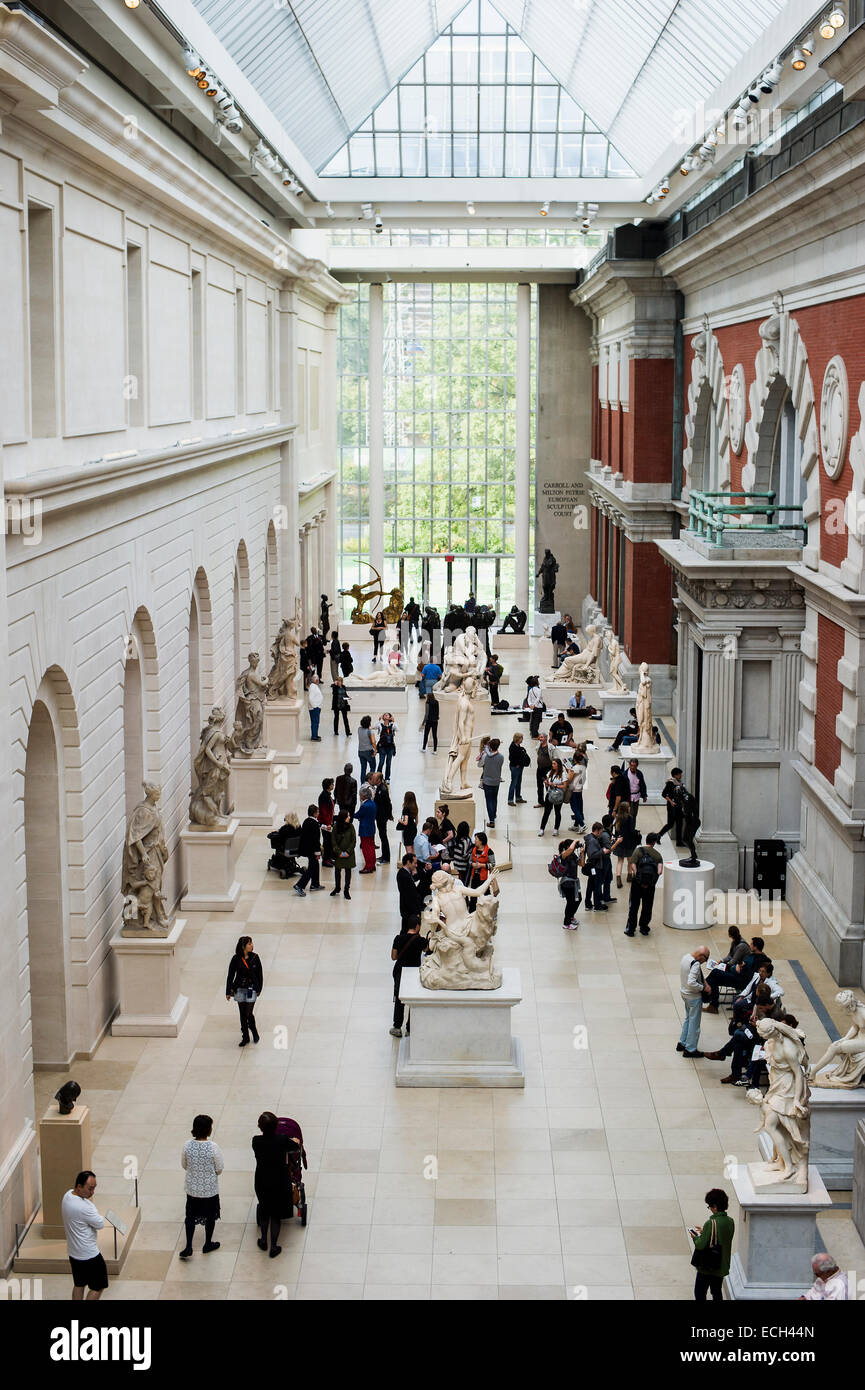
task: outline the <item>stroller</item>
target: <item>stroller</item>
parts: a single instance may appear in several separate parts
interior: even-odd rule
[[[293,1206],[297,1208],[301,1223],[305,1227],[307,1223],[307,1205],[303,1180],[303,1172],[308,1166],[301,1128],[297,1122],[287,1117],[279,1117],[276,1133],[296,1139],[299,1143],[299,1148],[289,1155],[288,1161],[291,1172],[291,1179],[293,1191]]]
[[[267,833],[273,852],[267,862],[267,869],[278,871],[283,879],[300,874],[301,870],[295,857],[300,845],[300,836],[294,826],[285,825]]]

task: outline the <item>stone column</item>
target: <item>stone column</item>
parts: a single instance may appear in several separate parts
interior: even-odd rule
[[[318,627],[318,617],[321,594],[328,592],[326,576],[326,525],[327,513],[326,509],[322,509],[316,516],[316,541],[317,545],[316,562],[316,583],[313,597],[316,613],[315,623]]]
[[[292,438],[282,444],[280,454],[280,508],[276,523],[279,558],[279,585],[281,616],[294,617],[295,596],[299,593],[299,555],[296,539],[298,524],[298,498],[295,442]],[[296,299],[293,281],[279,293],[279,400],[281,422],[293,425],[296,421],[296,367],[295,363],[296,323]],[[274,633],[268,633],[268,639],[272,640]]]
[[[310,523],[305,523],[298,529],[299,559],[299,591],[303,630],[308,622],[309,600],[308,562],[309,552],[309,539]]]
[[[700,801],[702,853],[717,865],[717,881],[722,885],[738,883],[738,839],[732,832],[733,792],[733,760],[738,643],[743,628],[735,627],[726,631],[703,635],[702,691],[696,693],[702,704]]]
[[[529,488],[530,476],[531,378],[530,374],[531,288],[529,284],[519,284],[517,291],[516,345],[516,422],[515,479],[515,534],[514,545],[515,567],[515,599],[518,606],[528,613],[529,597],[529,551],[530,507]]]
[[[369,318],[369,356],[368,379],[369,405],[369,459],[368,468],[369,490],[369,559],[373,567],[381,574],[383,569],[384,537],[384,499],[383,454],[384,440],[383,381],[384,339],[383,284],[375,283],[370,285]]]

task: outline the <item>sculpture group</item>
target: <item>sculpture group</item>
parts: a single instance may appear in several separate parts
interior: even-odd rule
[[[584,650],[577,654],[564,657],[560,665],[549,679],[550,683],[577,683],[588,686],[601,684],[600,663],[600,655],[603,645],[603,636],[594,625],[590,624],[585,629],[587,644]]]
[[[457,990],[475,989],[492,990],[501,987],[502,974],[493,967],[493,938],[496,932],[499,901],[498,881],[494,870],[481,888],[471,889],[446,871],[440,870],[432,874],[430,900],[422,915],[422,929],[428,933],[430,953],[423,958],[420,968],[421,984],[428,989]],[[476,909],[470,914],[466,903],[470,899],[475,899]]]
[[[441,797],[464,798],[473,796],[473,790],[468,781],[468,767],[472,746],[475,717],[475,703],[479,686],[478,677],[469,673],[462,681],[460,686],[447,765],[440,788]],[[459,785],[455,784],[459,773]]]
[[[800,1030],[777,1020],[765,1018],[757,1021],[756,1028],[762,1040],[769,1074],[769,1086],[765,1095],[758,1089],[748,1090],[747,1099],[761,1108],[761,1123],[756,1132],[765,1132],[772,1145],[772,1157],[765,1163],[750,1165],[750,1174],[756,1190],[763,1192],[776,1188],[805,1193],[808,1189],[808,1163],[810,1147],[810,1090],[808,1082],[808,1062],[804,1036]]]

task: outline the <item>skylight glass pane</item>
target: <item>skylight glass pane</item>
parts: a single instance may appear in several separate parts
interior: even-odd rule
[[[375,143],[377,175],[381,177],[400,177],[400,164],[399,136],[395,135],[379,135]]]
[[[509,134],[506,137],[506,167],[505,172],[507,177],[528,177],[529,171],[529,135]]]
[[[461,132],[478,131],[478,117],[477,113],[478,95],[477,86],[471,87],[462,87],[454,86],[453,91],[453,128],[455,132]]]
[[[509,38],[508,53],[508,82],[530,83],[532,79],[533,60],[531,52],[518,40]]]
[[[481,87],[479,97],[479,127],[481,131],[487,131],[500,132],[504,126],[504,106],[505,90],[504,86]]]
[[[401,136],[402,169],[404,177],[422,177],[426,175],[425,160],[425,138],[421,135],[411,134]]]
[[[634,172],[618,152],[610,145],[608,149],[608,156],[607,175],[610,177],[634,177]]]
[[[351,170],[353,175],[370,176],[375,174],[373,142],[372,137],[365,135],[355,135],[350,142],[350,148]]]
[[[462,11],[455,17],[451,26],[455,34],[477,34],[479,30],[479,7],[478,0],[471,0]]]
[[[479,68],[480,81],[483,83],[504,81],[506,73],[506,40],[503,35],[501,38],[494,37],[484,38],[481,48]]]
[[[583,141],[583,160],[582,173],[583,177],[603,177],[605,173],[607,141],[601,135],[586,135]]]
[[[410,70],[404,79],[405,83],[417,83],[421,84],[425,81],[424,64],[424,60],[422,57]]]
[[[507,111],[506,130],[511,131],[529,130],[531,122],[531,88],[511,86],[507,90]]]
[[[428,51],[426,55],[426,82],[450,82],[451,78],[450,55],[450,47],[451,41],[448,36],[443,36],[436,41]]]
[[[427,104],[426,129],[429,133],[439,134],[450,128],[451,113],[450,108],[450,100],[451,88],[442,86],[427,86]]]
[[[401,86],[399,90],[401,130],[406,131],[422,131],[424,127],[424,88],[417,86]]]
[[[428,176],[433,177],[451,177],[451,160],[450,153],[451,141],[449,136],[431,135],[427,137],[427,148]]]
[[[558,87],[534,86],[534,102],[532,124],[535,131],[555,131],[557,127],[558,103]]]
[[[582,110],[567,93],[562,90],[560,96],[558,127],[559,131],[576,131],[582,129],[582,123],[584,115]]]
[[[453,177],[477,177],[477,149],[478,141],[476,135],[454,135],[453,142]]]
[[[581,169],[582,139],[579,134],[566,134],[559,135],[558,146],[558,160],[556,172],[558,177],[579,177]]]
[[[325,167],[322,172],[323,176],[338,177],[343,177],[349,175],[349,166],[348,143],[337,152]]]
[[[481,0],[480,9],[480,25],[482,34],[503,34],[507,27],[505,21],[488,0]]]
[[[399,118],[397,89],[394,89],[380,104],[374,114],[374,123],[376,131],[385,131],[391,132],[399,130]]]
[[[478,176],[483,177],[504,177],[503,161],[504,138],[499,132],[479,135],[479,153]]]
[[[476,37],[455,37],[453,41],[453,50],[452,57],[453,65],[452,80],[456,83],[470,83],[477,84],[478,78],[478,42]]]
[[[542,133],[532,135],[531,172],[532,177],[551,177],[555,174],[556,138],[554,134]]]

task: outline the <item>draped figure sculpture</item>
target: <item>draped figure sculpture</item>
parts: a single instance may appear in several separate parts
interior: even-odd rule
[[[640,679],[635,704],[636,717],[639,731],[636,743],[628,751],[633,754],[656,753],[658,748],[655,738],[653,721],[652,700],[652,680],[648,663],[644,662],[640,664]]]
[[[482,887],[475,889],[465,887],[460,880],[442,869],[433,873],[431,881],[431,898],[422,915],[422,932],[427,933],[431,951],[420,963],[420,981],[425,988],[453,990],[476,989],[492,990],[500,987],[503,975],[493,968],[493,938],[496,932],[499,901],[499,888],[496,873],[492,872]],[[471,898],[476,900],[476,911],[469,914],[467,902]]]
[[[607,633],[606,646],[609,659],[609,676],[607,689],[613,692],[622,693],[627,691],[627,687],[621,675],[621,668],[623,657],[620,643],[611,629]]]
[[[599,685],[601,681],[599,661],[603,642],[603,636],[594,625],[588,625],[585,630],[585,635],[588,641],[584,650],[577,654],[564,657],[560,665],[550,677],[545,679],[545,683],[551,684],[560,683],[577,683],[585,685]]]
[[[123,852],[121,890],[124,898],[122,935],[145,930],[158,935],[167,935],[172,926],[162,891],[163,874],[168,855],[163,822],[157,806],[162,792],[157,784],[144,782],[144,800],[134,807],[128,819]]]
[[[198,784],[191,794],[189,817],[192,824],[204,828],[225,827],[233,807],[229,805],[223,813],[223,805],[227,797],[230,772],[230,756],[225,733],[225,713],[220,707],[214,707],[200,736],[200,747],[193,764]]]
[[[763,1042],[769,1074],[769,1087],[765,1095],[758,1089],[747,1090],[747,1099],[761,1108],[761,1123],[756,1132],[765,1132],[773,1144],[773,1156],[767,1163],[748,1165],[756,1190],[783,1185],[790,1190],[808,1191],[808,1162],[810,1147],[810,1093],[808,1081],[808,1061],[803,1033],[791,1026],[770,1018],[757,1021],[756,1029]]]
[[[295,684],[298,672],[298,655],[300,646],[299,633],[300,620],[297,614],[294,619],[284,618],[271,648],[272,667],[267,679],[267,691],[269,699],[296,699]]]
[[[851,1027],[843,1037],[831,1043],[823,1056],[811,1066],[809,1076],[812,1087],[819,1088],[854,1089],[865,1085],[865,1003],[850,990],[843,990],[836,994],[836,1003],[851,1016]]]
[[[447,765],[440,788],[441,797],[462,798],[473,796],[473,790],[468,781],[468,764],[472,747],[475,716],[475,701],[479,680],[474,676],[468,676],[463,682],[459,692]],[[460,785],[455,785],[458,772]]]
[[[235,714],[235,734],[232,740],[232,752],[248,757],[262,751],[264,747],[263,740],[265,703],[268,693],[268,683],[258,670],[260,659],[259,652],[250,652],[248,658],[249,664],[236,680],[237,702]]]

